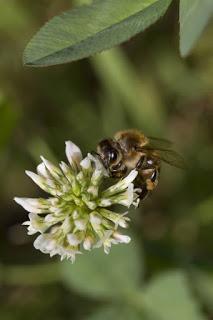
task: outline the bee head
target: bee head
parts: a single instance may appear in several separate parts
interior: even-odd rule
[[[126,166],[123,162],[123,153],[119,143],[116,141],[112,139],[105,139],[100,142],[97,147],[97,152],[102,162],[105,167],[109,172],[112,177],[116,177],[118,178],[124,176],[127,170]]]

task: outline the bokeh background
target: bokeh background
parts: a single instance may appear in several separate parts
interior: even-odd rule
[[[162,19],[146,31],[120,47],[94,57],[70,64],[42,69],[23,68],[22,63],[22,52],[29,39],[47,19],[75,4],[72,0],[39,0],[35,1],[19,0],[0,0],[0,182],[0,320],[43,319],[50,320],[79,319],[139,319],[174,320],[176,309],[179,319],[193,320],[200,319],[213,319],[213,95],[213,23],[209,24],[190,56],[181,60],[178,49],[178,2],[174,3]],[[166,138],[175,142],[176,149],[184,156],[188,164],[187,171],[180,170],[164,165],[159,186],[150,198],[145,201],[138,210],[130,212],[133,238],[131,245],[115,247],[107,258],[100,253],[80,257],[76,264],[60,263],[57,258],[51,259],[33,248],[33,237],[27,236],[25,227],[20,225],[27,219],[27,213],[12,200],[14,196],[38,197],[39,191],[24,174],[25,169],[33,170],[38,163],[40,154],[54,161],[64,160],[64,141],[70,139],[80,146],[84,153],[95,149],[99,140],[112,135],[119,129],[138,128],[148,135]],[[146,299],[153,310],[152,318],[146,312]],[[176,300],[176,308],[181,297],[182,302],[177,309],[171,308]]]

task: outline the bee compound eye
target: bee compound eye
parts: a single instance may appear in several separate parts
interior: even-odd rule
[[[116,150],[111,150],[109,153],[109,157],[111,161],[115,161],[117,159],[118,155]]]

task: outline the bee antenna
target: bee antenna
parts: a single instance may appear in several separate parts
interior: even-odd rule
[[[91,153],[93,156],[97,156],[100,157],[100,156],[97,152],[93,151],[91,151]]]
[[[100,154],[94,151],[91,151],[91,154],[96,157],[102,162],[102,158],[101,158]]]

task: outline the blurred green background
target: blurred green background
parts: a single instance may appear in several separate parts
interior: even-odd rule
[[[1,180],[0,197],[0,320],[44,319],[48,320],[81,319],[107,319],[182,320],[213,319],[213,190],[212,186],[213,166],[213,23],[209,24],[196,47],[187,59],[181,59],[178,50],[178,3],[174,2],[164,18],[146,31],[119,48],[72,64],[42,69],[22,68],[22,52],[29,39],[48,18],[74,5],[74,0],[39,0],[35,1],[19,0],[0,0],[0,176]],[[184,155],[188,164],[187,170],[183,171],[164,165],[160,183],[155,193],[137,210],[130,213],[133,238],[131,245],[121,245],[114,248],[109,256],[104,256],[100,250],[77,258],[76,264],[60,263],[57,258],[51,259],[33,248],[33,237],[27,236],[25,227],[20,225],[28,218],[26,212],[14,203],[13,196],[24,196],[35,197],[39,195],[39,191],[24,174],[25,169],[33,170],[38,163],[40,154],[56,161],[64,159],[64,141],[69,139],[81,146],[84,153],[95,149],[99,140],[112,135],[119,129],[138,128],[148,135],[167,138],[175,142],[177,150]]]

